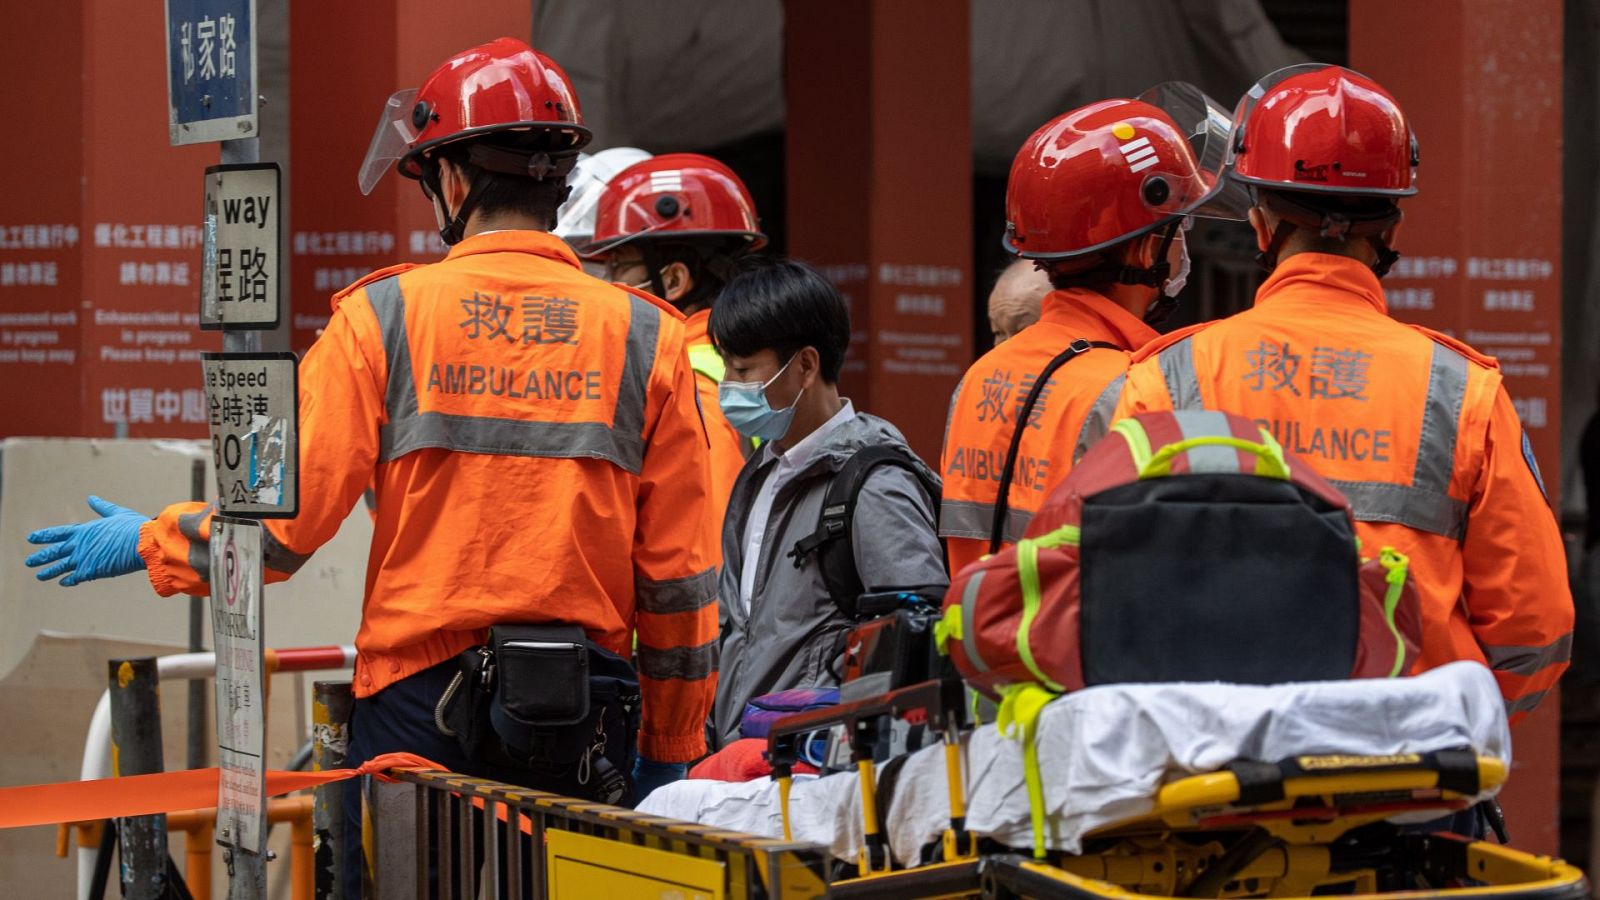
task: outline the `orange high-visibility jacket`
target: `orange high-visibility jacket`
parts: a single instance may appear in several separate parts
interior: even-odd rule
[[[685,322],[685,342],[691,365],[695,373],[700,405],[709,440],[710,460],[711,510],[714,533],[719,535],[733,485],[751,449],[751,442],[738,433],[727,420],[720,407],[719,386],[725,372],[724,364],[711,342],[707,331],[711,310],[705,309],[689,315]]]
[[[1005,458],[1024,399],[1049,361],[1076,340],[1110,343],[1131,352],[1157,337],[1157,333],[1138,318],[1099,293],[1077,288],[1052,292],[1043,299],[1041,319],[985,354],[969,369],[952,397],[940,465],[943,487],[939,534],[946,540],[950,569],[953,574],[987,552]],[[1009,492],[1005,542],[1015,543],[1052,487],[1062,480],[1085,450],[1106,432],[1129,360],[1129,353],[1096,347],[1068,361],[1046,381],[1025,427]]]
[[[1301,253],[1282,260],[1258,292],[1254,308],[1224,320],[1169,335],[1136,353],[1116,416],[1154,410],[1202,408],[1246,414],[1346,493],[1353,505],[1365,556],[1389,545],[1408,555],[1425,609],[1421,669],[1460,659],[1481,660],[1493,668],[1514,721],[1533,709],[1568,666],[1573,618],[1562,539],[1537,473],[1533,457],[1494,360],[1448,337],[1389,319],[1382,287],[1368,266],[1336,255]]]
[[[590,278],[561,239],[531,231],[501,231],[467,238],[438,263],[377,271],[334,297],[333,319],[300,365],[301,506],[298,518],[265,523],[267,581],[284,580],[337,531],[375,473],[378,502],[357,646],[355,694],[362,698],[479,643],[492,623],[564,622],[582,625],[591,639],[626,658],[635,626],[644,709],[638,750],[655,761],[689,761],[704,753],[704,723],[715,691],[717,619],[714,531],[710,527],[706,444],[679,314],[659,300]],[[207,591],[210,505],[172,505],[142,530],[140,551],[158,593]]]

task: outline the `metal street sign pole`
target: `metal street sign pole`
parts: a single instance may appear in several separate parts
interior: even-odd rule
[[[274,167],[260,167],[259,69],[257,0],[164,0],[166,24],[168,127],[172,145],[220,141],[221,167],[206,173],[205,239],[201,312],[203,326],[223,329],[223,354],[207,354],[203,366],[211,408],[210,429],[217,466],[219,497],[211,532],[212,626],[217,659],[216,714],[218,757],[224,773],[219,782],[217,840],[225,847],[230,899],[261,900],[266,896],[266,833],[263,748],[265,724],[261,617],[263,524],[249,519],[295,515],[298,505],[298,395],[293,357],[263,358],[259,329],[273,327],[281,318],[282,191],[280,177]]]
[[[235,851],[235,847],[225,845],[225,855],[229,873],[228,900],[263,900],[266,896],[266,869],[265,846],[257,853]],[[220,145],[220,164],[242,164],[260,162],[259,138],[246,138],[235,140],[222,141]],[[224,330],[223,345],[225,353],[253,353],[261,350],[261,332],[257,330]]]
[[[240,164],[260,162],[259,141],[258,137],[234,140],[222,141],[220,145],[220,164]],[[261,336],[259,331],[224,331],[224,352],[258,352],[261,347]]]
[[[263,611],[262,526],[259,522],[217,515],[212,520],[210,550],[212,625],[217,664],[215,690],[219,777],[216,841],[224,847],[231,900],[260,900],[265,897],[265,857],[268,832],[264,775],[266,678],[263,655]]]
[[[266,868],[265,847],[258,853],[235,851],[235,846],[224,845],[229,875],[228,900],[266,900]],[[259,162],[259,138],[249,138],[221,142],[220,161],[223,165]],[[261,332],[257,330],[224,330],[223,341],[225,353],[259,353],[261,346]]]

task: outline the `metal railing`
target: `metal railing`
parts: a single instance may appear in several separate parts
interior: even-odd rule
[[[183,879],[197,900],[210,896],[211,822],[216,810],[198,810],[182,813],[121,819],[109,830],[103,822],[75,822],[60,826],[56,852],[65,857],[73,830],[78,833],[78,900],[98,900],[105,890],[113,847],[119,854],[123,896],[133,898],[161,898],[175,872],[169,869],[166,837],[170,829],[186,834],[186,871]],[[109,662],[109,686],[97,705],[88,728],[80,777],[85,780],[164,771],[159,690],[160,680],[207,680],[215,674],[215,653],[199,652],[133,659],[114,659]],[[296,897],[337,897],[332,873],[313,872],[314,803],[308,798],[290,798],[269,808],[269,821],[292,823],[291,872]],[[338,646],[265,650],[264,665],[268,674],[350,668],[354,662],[354,647]],[[324,750],[321,760],[343,759],[343,724],[349,717],[349,683],[319,683],[325,707],[343,709],[338,729],[322,729],[320,736],[338,745]]]
[[[445,900],[449,898],[529,898],[665,896],[747,898],[815,897],[827,892],[828,853],[820,846],[757,837],[635,812],[627,809],[439,771],[400,770],[390,774],[394,781],[371,780],[366,798],[373,828],[372,895],[380,900]]]

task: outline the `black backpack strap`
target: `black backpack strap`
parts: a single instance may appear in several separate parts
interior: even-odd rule
[[[1034,407],[1043,389],[1056,370],[1074,358],[1094,348],[1122,350],[1117,345],[1104,342],[1093,342],[1077,338],[1064,350],[1049,361],[1036,377],[1015,418],[1015,423],[1001,475],[988,551],[991,555],[998,552],[1004,540],[1005,526],[1009,511],[1009,494],[1022,437]]]
[[[942,497],[942,486],[936,477],[914,456],[899,447],[879,445],[862,448],[854,453],[832,480],[825,495],[817,528],[812,534],[798,541],[787,555],[801,569],[807,558],[815,554],[821,569],[824,583],[838,608],[850,619],[857,618],[856,603],[865,588],[856,567],[850,531],[859,495],[872,470],[884,465],[898,467],[910,473],[930,496],[933,508],[937,509]]]

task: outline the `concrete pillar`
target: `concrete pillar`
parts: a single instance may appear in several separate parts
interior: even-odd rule
[[[971,359],[971,182],[969,16],[967,0],[812,0],[785,4],[785,58],[789,248],[792,255],[817,265],[850,299],[854,335],[842,387],[858,407],[896,423],[925,460],[938,457],[949,396]]]

